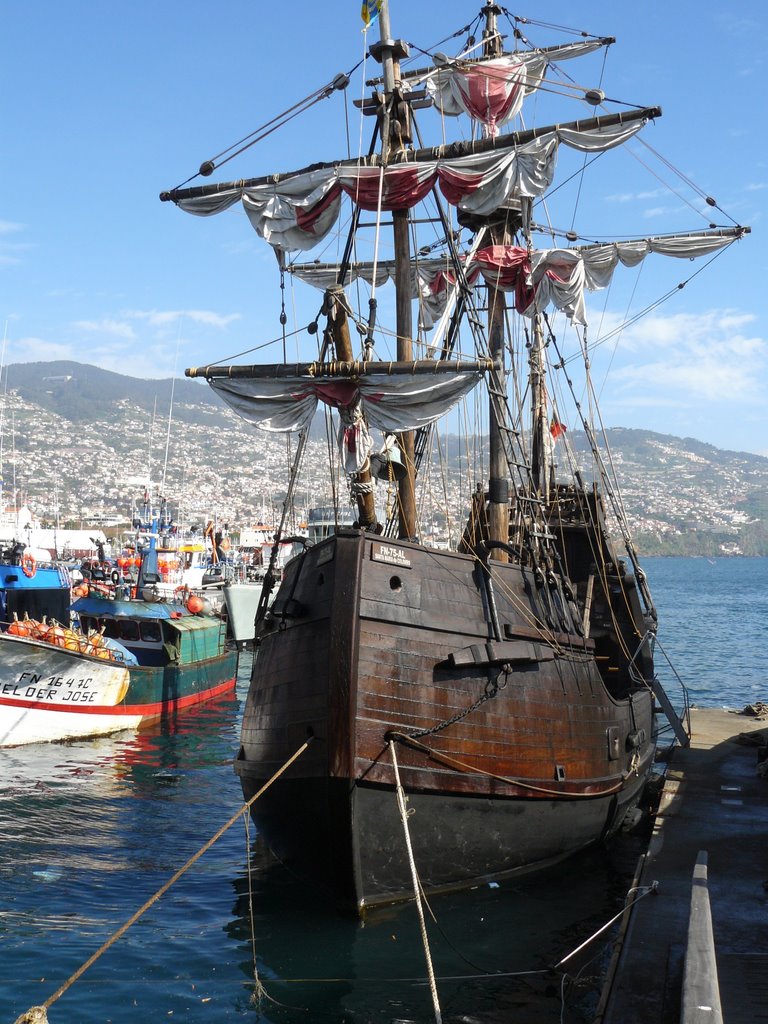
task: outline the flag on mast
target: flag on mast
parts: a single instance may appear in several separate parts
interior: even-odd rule
[[[567,429],[565,425],[558,420],[557,417],[553,416],[550,425],[550,433],[555,440],[562,435],[565,434]]]
[[[381,0],[363,0],[361,10],[361,17],[367,29],[374,22],[380,13],[381,5]]]

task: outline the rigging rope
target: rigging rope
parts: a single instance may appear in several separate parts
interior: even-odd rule
[[[446,766],[486,777],[529,791],[535,792],[546,796],[557,797],[563,799],[594,799],[611,795],[620,791],[624,784],[624,779],[610,787],[594,793],[554,790],[521,781],[521,780],[495,774],[471,765],[422,744],[409,735],[392,731],[387,734],[388,742],[398,741],[428,755],[431,759],[445,764]]]
[[[152,907],[191,866],[218,841],[221,837],[307,749],[311,742],[311,737],[301,745],[294,753],[249,800],[245,802],[231,818],[158,890],[83,964],[40,1006],[31,1008],[18,1019],[32,1023],[46,1024],[47,1020],[46,1010],[55,1002],[148,910]]]
[[[346,89],[351,75],[363,64],[362,59],[346,73],[340,73],[329,83],[310,94],[227,148],[208,160],[204,161],[197,172],[176,187],[182,188],[199,176],[208,176],[216,169],[242,153],[258,142],[262,140],[300,114],[305,112],[321,100],[329,97],[336,90],[342,91]],[[221,157],[225,158],[216,163]]]
[[[411,843],[407,820],[409,815],[406,805],[406,800],[401,783],[399,773],[394,741],[390,740],[389,745],[396,782],[396,795],[402,823],[414,890],[414,894],[420,923],[421,934],[425,953],[429,982],[436,1022],[442,1024],[442,1019],[428,939],[421,898],[421,889]]]

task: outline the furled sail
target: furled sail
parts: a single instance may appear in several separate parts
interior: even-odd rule
[[[491,246],[479,249],[464,267],[467,282],[471,287],[480,278],[506,292],[514,292],[516,309],[528,318],[551,305],[562,311],[576,323],[586,325],[584,292],[607,288],[618,265],[634,267],[652,253],[685,259],[692,259],[710,254],[732,243],[744,234],[745,228],[735,227],[568,248],[528,250],[518,246]],[[422,328],[429,330],[442,314],[451,291],[456,286],[457,276],[447,259],[418,260],[411,268],[411,296],[420,300]],[[303,264],[288,267],[291,273],[312,285],[324,289],[336,283],[339,269],[333,265]],[[384,260],[376,265],[370,264],[352,264],[347,275],[349,280],[362,279],[378,287],[394,277],[394,263]]]
[[[480,216],[490,214],[514,198],[542,196],[552,182],[560,144],[588,153],[602,152],[624,143],[641,129],[648,118],[659,113],[655,107],[643,110],[559,126],[536,132],[514,133],[488,143],[471,144],[456,155],[440,156],[438,150],[428,150],[386,165],[341,162],[262,181],[242,182],[162,193],[161,198],[176,202],[181,209],[202,216],[218,213],[241,201],[253,227],[272,247],[283,252],[311,249],[329,233],[338,219],[342,194],[346,194],[363,210],[399,210],[412,208],[437,185],[447,202],[465,213]]]
[[[526,65],[516,56],[506,56],[479,64],[464,65],[460,62],[446,62],[446,67],[427,81],[426,87],[435,104],[442,113],[452,117],[464,113],[482,124],[485,132],[490,137],[495,137],[501,127],[513,119],[521,111],[528,81]]]
[[[497,135],[500,127],[510,122],[521,110],[525,96],[539,88],[547,68],[551,63],[591,53],[613,39],[591,39],[549,49],[507,53],[491,59],[469,60],[462,57],[451,59],[435,54],[436,69],[405,76],[411,85],[424,84],[437,109],[446,116],[467,115],[481,124],[486,135],[493,138]]]
[[[363,363],[350,365],[348,373],[339,373],[347,364],[309,364],[288,375],[284,366],[251,368],[255,375],[249,375],[246,368],[234,368],[238,376],[231,376],[221,367],[187,370],[187,376],[206,376],[209,383],[238,414],[262,430],[284,432],[308,429],[320,402],[337,410],[340,416],[339,442],[344,468],[349,474],[359,472],[369,455],[373,445],[366,426],[377,428],[386,434],[418,429],[433,422],[445,414],[477,385],[490,361],[475,361],[471,368],[461,363]]]

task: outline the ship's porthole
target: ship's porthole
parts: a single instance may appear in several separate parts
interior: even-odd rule
[[[400,591],[402,588],[402,582],[400,576],[392,576],[389,581],[390,589],[394,591]]]

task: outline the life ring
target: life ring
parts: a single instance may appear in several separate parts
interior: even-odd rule
[[[185,583],[175,588],[173,598],[174,603],[186,604],[190,594],[189,588]]]
[[[27,553],[22,556],[21,563],[22,570],[25,576],[32,579],[36,573],[36,560],[32,554]]]

